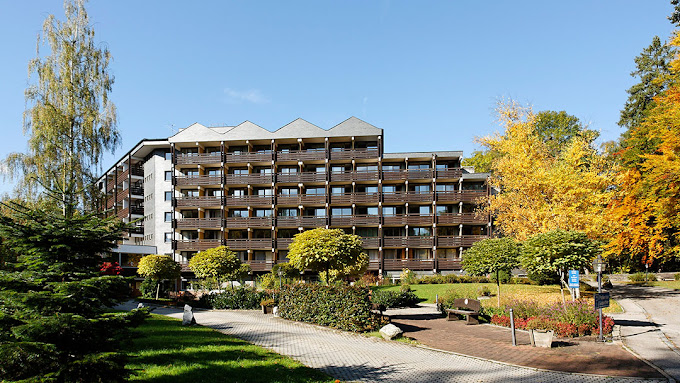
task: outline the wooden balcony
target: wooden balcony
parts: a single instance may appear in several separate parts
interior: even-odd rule
[[[301,226],[301,217],[297,216],[278,216],[276,219],[276,225],[277,227],[288,228],[297,228]]]
[[[461,270],[462,268],[460,259],[450,259],[438,258],[436,261],[436,266],[438,270]]]
[[[181,219],[175,219],[175,228],[182,229],[220,229],[222,225],[222,218],[183,218]]]
[[[375,226],[379,225],[380,221],[380,217],[376,215],[354,215],[352,221],[352,225],[360,225]]]
[[[130,169],[119,172],[118,173],[116,179],[116,184],[120,184],[121,183],[125,180],[129,179],[129,170]]]
[[[227,247],[233,250],[249,250],[247,249],[271,250],[273,246],[273,240],[270,238],[254,238],[252,239],[227,239],[226,241]]]
[[[129,216],[129,208],[125,208],[121,209],[116,212],[116,216],[119,218],[125,218]]]
[[[336,204],[341,204],[364,203],[373,203],[377,204],[379,201],[379,194],[375,193],[346,193],[342,194],[335,194],[331,195],[331,203]]]
[[[477,217],[476,213],[446,213],[442,214],[438,214],[436,218],[437,224],[484,224],[488,223],[488,217],[482,216]]]
[[[130,209],[130,213],[134,215],[144,215],[144,207],[142,206],[131,206]]]
[[[406,247],[406,237],[399,236],[397,237],[385,236],[383,240],[383,247]]]
[[[246,260],[248,261],[244,261],[244,263],[249,264],[251,268],[252,271],[271,271],[274,262],[270,260]]]
[[[454,169],[440,170],[436,170],[436,178],[439,179],[459,179],[462,175],[462,169],[460,168],[456,168]]]
[[[394,216],[384,216],[383,219],[383,225],[406,225],[407,216],[403,215],[396,215]]]
[[[283,152],[276,152],[276,161],[306,161],[323,160],[326,158],[326,154],[325,150],[293,150],[295,151]]]
[[[274,158],[273,152],[255,152],[251,153],[227,153],[225,156],[225,163],[238,163],[261,162],[267,162],[271,163]]]
[[[298,218],[300,218],[300,225],[303,227],[325,227],[326,223],[326,217],[312,216],[303,216]]]
[[[222,157],[221,153],[193,153],[190,155],[184,155],[180,154],[176,156],[176,165],[193,165],[218,164],[222,164]]]
[[[300,195],[300,204],[305,205],[321,204],[325,204],[326,200],[326,195],[322,195],[302,194],[304,195]]]
[[[119,190],[116,195],[116,201],[120,202],[129,197],[129,189],[125,189],[123,190]]]
[[[129,169],[130,171],[132,176],[135,176],[144,177],[144,169],[143,165],[142,165],[136,164],[138,165],[132,165]]]
[[[439,202],[475,202],[479,199],[487,196],[487,191],[483,190],[465,190],[461,191],[440,191],[436,192],[436,200]]]
[[[143,197],[144,195],[144,188],[141,186],[134,186],[129,188],[131,196],[139,196]]]
[[[197,239],[195,240],[178,240],[174,241],[174,246],[175,250],[180,251],[201,251],[217,247],[222,245],[222,240],[218,239]]]
[[[274,223],[272,217],[227,217],[226,220],[227,227],[236,228],[241,228],[256,227],[258,228],[263,227],[267,227],[271,228]]]
[[[468,247],[480,240],[489,238],[489,236],[483,235],[465,235],[463,236],[438,236],[436,242],[437,247]]]
[[[113,207],[116,201],[111,197],[107,197],[109,198],[106,198],[106,208],[109,209]]]
[[[380,270],[380,266],[381,264],[380,260],[372,260],[374,259],[370,260],[369,259],[368,270]]]
[[[179,197],[175,199],[175,206],[179,208],[194,207],[199,207],[203,208],[210,207],[222,207],[222,197],[218,196],[200,196],[198,197]]]
[[[277,238],[276,241],[276,248],[279,249],[288,249],[288,245],[293,242],[293,238]]]
[[[424,193],[420,193],[410,192],[403,195],[404,199],[405,202],[414,203],[419,203],[417,202],[426,203],[432,203],[433,199],[433,194],[430,192]]]
[[[411,180],[416,179],[432,179],[434,174],[432,170],[433,169],[409,169],[411,170],[406,170],[406,175],[407,179]]]
[[[355,181],[378,181],[379,177],[379,172],[375,171],[362,172],[348,171],[336,171],[331,173],[331,181],[342,181],[346,182]]]
[[[273,181],[272,174],[246,174],[242,175],[236,174],[227,174],[225,178],[225,183],[230,185],[237,184],[241,184],[245,185],[252,184],[267,184],[271,185]]]
[[[223,181],[223,176],[199,175],[197,176],[175,176],[175,185],[180,186],[193,186],[216,185],[221,185]]]
[[[267,196],[266,195],[260,196],[261,195],[240,196],[236,196],[230,195],[225,198],[226,206],[230,207],[237,206],[266,206],[270,207],[273,203],[273,198],[271,195]]]
[[[379,237],[361,237],[362,242],[364,248],[379,248],[380,246],[380,242],[381,238]]]
[[[434,270],[435,266],[435,259],[412,260],[414,259],[400,259],[396,260],[392,259],[386,259],[382,261],[384,265],[384,270],[390,270],[390,271],[406,269],[413,270]]]
[[[433,245],[433,237],[429,236],[407,236],[406,239],[406,247],[413,248],[431,248]]]
[[[421,226],[423,225],[425,226],[432,225],[433,221],[433,216],[431,215],[408,215],[406,219],[407,224],[410,225],[417,225]]]
[[[378,149],[336,149],[330,151],[330,160],[351,159],[363,159],[378,158],[379,154]]]
[[[344,227],[353,226],[353,216],[351,215],[334,215],[330,217],[330,226],[335,227],[333,228],[340,227]]]
[[[299,173],[276,173],[276,183],[294,183],[317,182],[325,182],[326,178],[326,173],[310,172],[303,172]]]
[[[382,194],[382,198],[384,203],[403,203],[405,202],[407,197],[407,193],[404,191],[398,191],[394,192],[383,192]]]
[[[301,200],[300,195],[295,194],[297,195],[277,195],[276,202],[277,205],[293,205],[297,206],[300,204]]]

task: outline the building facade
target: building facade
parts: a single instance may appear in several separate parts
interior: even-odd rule
[[[183,264],[196,252],[222,245],[229,247],[256,272],[267,272],[275,263],[287,261],[288,246],[296,233],[317,227],[338,228],[360,236],[370,259],[369,270],[382,276],[398,274],[405,268],[422,273],[460,271],[460,254],[475,242],[489,236],[491,228],[489,217],[481,217],[475,213],[476,202],[489,194],[488,174],[471,172],[461,167],[461,151],[384,153],[383,130],[353,117],[326,131],[300,118],[273,132],[248,122],[232,127],[206,127],[197,123],[164,140],[143,140],[100,179],[99,187],[103,194],[102,209],[129,222],[137,222],[138,230],[131,232],[124,243],[157,247],[159,253],[171,254]]]

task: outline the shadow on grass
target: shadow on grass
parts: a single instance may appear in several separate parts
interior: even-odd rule
[[[179,320],[154,315],[135,331],[133,339],[126,347],[126,351],[129,356],[128,368],[133,371],[130,381],[151,382],[176,382],[180,381],[217,382],[243,381],[252,382],[327,382],[333,380],[322,372],[306,367],[298,362],[242,340],[230,337],[206,327],[198,326],[184,327]]]

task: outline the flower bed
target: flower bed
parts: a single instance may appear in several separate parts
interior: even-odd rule
[[[569,301],[565,306],[560,303],[544,306],[532,301],[516,301],[505,307],[491,317],[491,323],[502,326],[510,327],[509,309],[513,307],[515,327],[521,329],[539,329],[553,330],[558,337],[574,337],[595,334],[599,334],[599,321],[598,312],[585,300]],[[614,321],[611,317],[603,316],[603,333],[608,335],[612,332]]]

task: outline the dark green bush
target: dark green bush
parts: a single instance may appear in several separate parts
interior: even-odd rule
[[[416,279],[413,284],[440,284],[463,283],[489,283],[489,278],[481,276],[460,275],[452,274],[444,275],[438,274],[434,274],[436,275],[422,276]]]
[[[388,308],[411,307],[415,306],[420,300],[408,285],[404,285],[399,291],[392,291],[381,289],[372,291],[371,301],[376,304],[383,305]]]
[[[511,272],[505,270],[501,270],[499,274],[501,283],[506,284],[510,282],[512,277]],[[494,283],[498,283],[496,281],[496,275],[495,273],[491,273],[491,277],[489,278],[490,282]]]
[[[678,281],[679,279],[680,281],[680,273],[675,273],[674,276],[674,280]]]
[[[354,332],[361,332],[375,330],[383,324],[382,317],[371,312],[371,305],[368,288],[342,285],[329,286],[316,284],[293,284],[283,286],[279,300],[279,315],[286,319],[311,323]]]
[[[550,285],[561,284],[559,276],[554,272],[529,272],[528,277],[531,281],[538,285]]]
[[[656,275],[652,273],[638,272],[633,274],[629,275],[629,280],[632,282],[640,282],[655,281],[657,280]]]
[[[201,306],[216,309],[256,309],[260,308],[260,304],[263,300],[272,298],[270,294],[264,291],[257,291],[256,289],[248,287],[238,287],[231,289],[227,289],[222,292],[202,296],[200,304]]]

